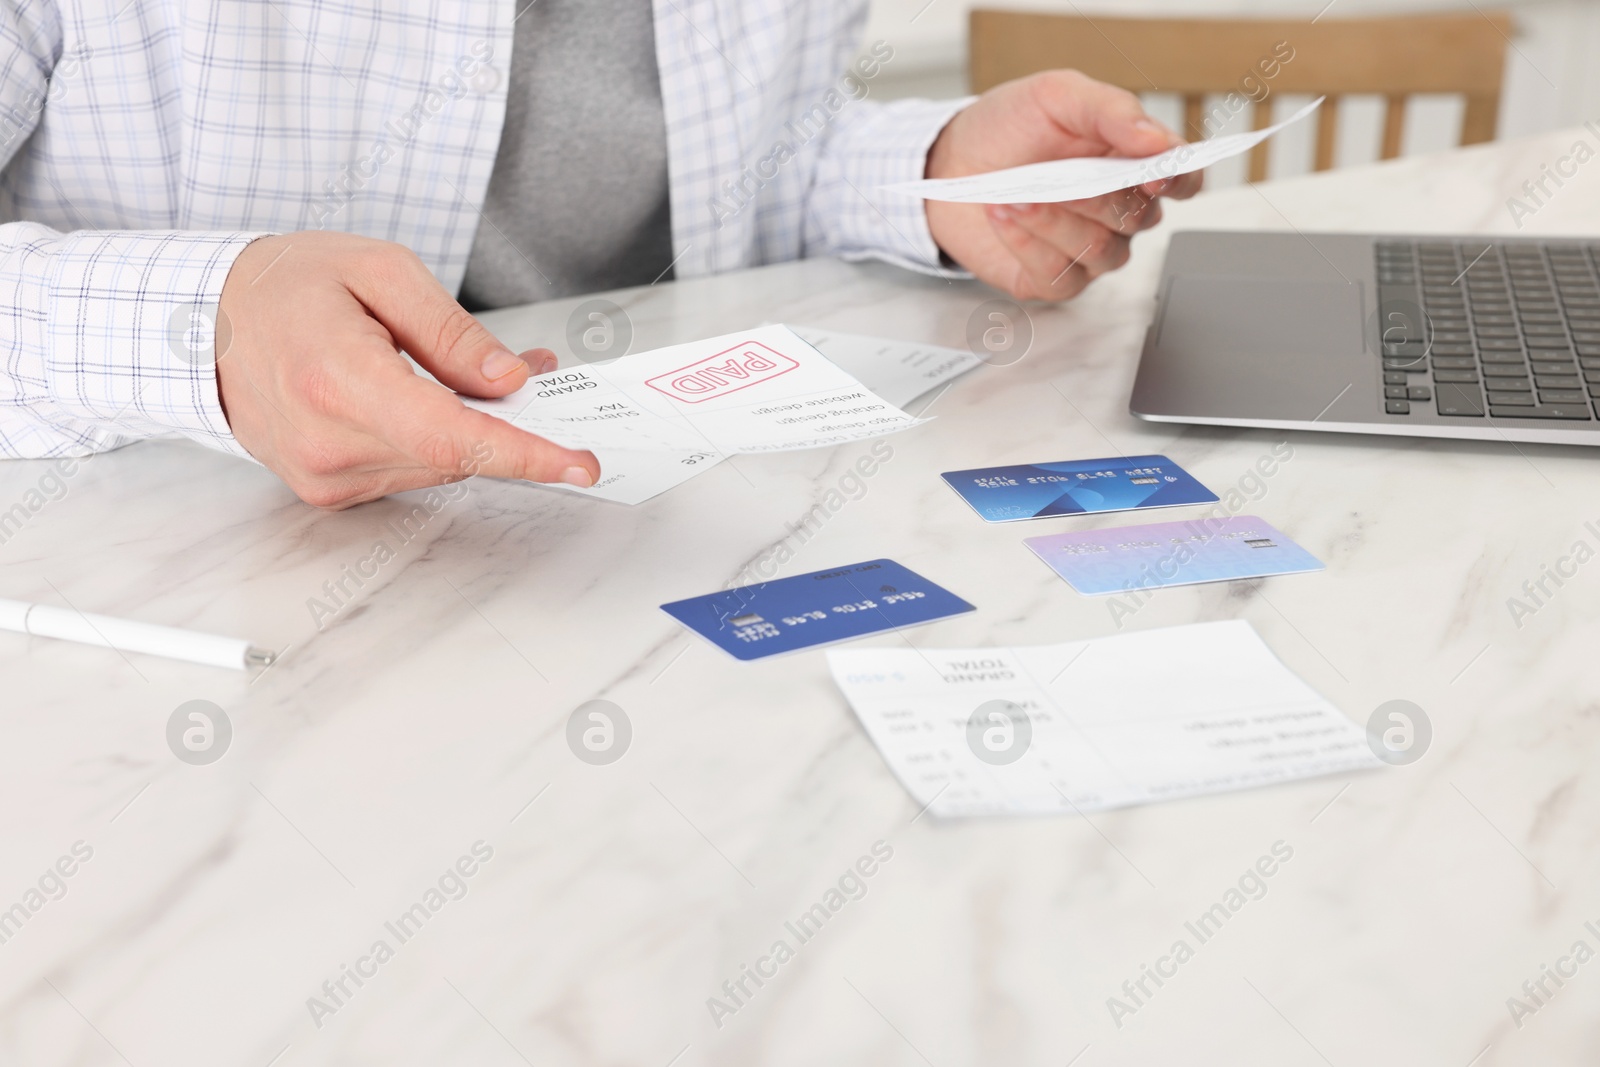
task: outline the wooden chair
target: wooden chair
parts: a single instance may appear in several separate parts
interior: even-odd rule
[[[1385,160],[1399,156],[1407,97],[1415,93],[1463,93],[1466,103],[1459,143],[1466,145],[1492,140],[1496,132],[1505,53],[1513,27],[1504,13],[1318,20],[1145,19],[1082,17],[1032,12],[973,10],[970,17],[969,79],[974,93],[1025,75],[1053,68],[1075,68],[1092,77],[1138,93],[1181,93],[1185,103],[1185,135],[1194,141],[1215,132],[1205,120],[1204,95],[1236,93],[1253,114],[1253,129],[1270,125],[1272,97],[1281,92],[1328,94],[1317,115],[1314,168],[1319,171],[1332,167],[1341,94],[1379,94],[1387,100],[1380,155]],[[1258,181],[1266,177],[1267,144],[1251,149],[1248,179]],[[1274,51],[1286,43],[1292,59],[1274,63]],[[1264,107],[1252,103],[1265,85]]]

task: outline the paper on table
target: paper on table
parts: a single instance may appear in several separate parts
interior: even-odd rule
[[[794,332],[877,396],[898,407],[970,369],[981,361],[969,351],[795,326]],[[700,441],[685,450],[595,448],[602,472],[601,482],[586,490],[558,484],[550,487],[628,505],[641,503],[713,467],[726,457]],[[488,405],[470,402],[487,410]]]
[[[1246,151],[1314,111],[1324,100],[1320,97],[1285,120],[1259,131],[1219,136],[1179,146],[1157,155],[1138,159],[1085,157],[1055,160],[953,179],[928,179],[884,185],[882,189],[924,199],[962,203],[1014,204],[1019,203],[1048,203],[1085,199],[1200,170]]]
[[[1231,790],[1381,765],[1366,744],[1365,733],[1283,665],[1244,620],[1182,626],[1059,645],[973,649],[866,648],[829,651],[832,674],[891,769],[919,804],[939,817],[1085,812]],[[1004,720],[982,717],[974,729],[968,721],[988,701],[1005,701],[1022,709],[1027,724],[1012,723],[1011,744],[1032,731],[1021,757],[1006,765],[979,759],[970,744],[1005,749]]]

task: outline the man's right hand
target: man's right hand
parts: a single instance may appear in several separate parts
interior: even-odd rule
[[[557,357],[545,348],[514,355],[450,297],[417,256],[400,245],[351,235],[310,231],[256,239],[236,260],[225,282],[219,305],[216,373],[221,400],[235,439],[309,504],[338,509],[404,490],[453,482],[474,474],[589,487],[599,478],[599,464],[592,453],[568,450],[467,406],[451,391],[477,397],[502,397],[520,388],[531,374],[554,369]],[[402,349],[448,388],[417,375]]]

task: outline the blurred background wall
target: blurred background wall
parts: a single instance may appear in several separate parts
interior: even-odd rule
[[[1517,27],[1508,47],[1498,137],[1507,139],[1600,119],[1600,0],[1425,0],[1413,3],[1373,0],[1188,0],[1118,0],[1114,3],[1062,0],[873,0],[866,42],[883,41],[894,49],[893,58],[872,81],[871,96],[880,100],[911,96],[951,97],[966,93],[967,17],[973,7],[1044,11],[1083,17],[1255,17],[1322,20],[1436,12],[1505,11],[1511,15]],[[1463,105],[1460,98],[1418,97],[1409,103],[1402,154],[1436,151],[1455,146]],[[1383,111],[1382,99],[1350,97],[1342,108],[1336,157],[1337,166],[1377,160]],[[1275,178],[1308,172],[1312,153],[1311,126],[1303,123],[1272,142],[1270,172]],[[1146,106],[1176,130],[1182,127],[1181,103],[1175,98],[1151,93]],[[1215,187],[1243,181],[1245,163],[1241,157],[1210,169],[1207,180]],[[1277,118],[1285,117],[1307,99],[1286,94],[1274,98]],[[1221,131],[1248,129],[1248,109]]]

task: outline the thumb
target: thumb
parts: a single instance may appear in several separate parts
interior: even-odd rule
[[[1156,154],[1183,143],[1182,137],[1149,116],[1136,94],[1081,75],[1045,81],[1040,99],[1051,118],[1068,132],[1097,140],[1109,147],[1109,155],[1130,158],[1140,158]]]
[[[1183,139],[1163,124],[1150,117],[1137,96],[1114,89],[1115,96],[1107,98],[1104,107],[1095,114],[1095,128],[1101,140],[1109,146],[1113,155],[1135,159],[1155,155],[1183,143]]]
[[[536,348],[519,357],[492,335],[441,286],[419,257],[395,245],[380,269],[346,281],[351,291],[389,331],[396,344],[447,387],[470,396],[492,398],[508,395],[525,385],[530,373],[542,372],[556,360],[550,351]]]

